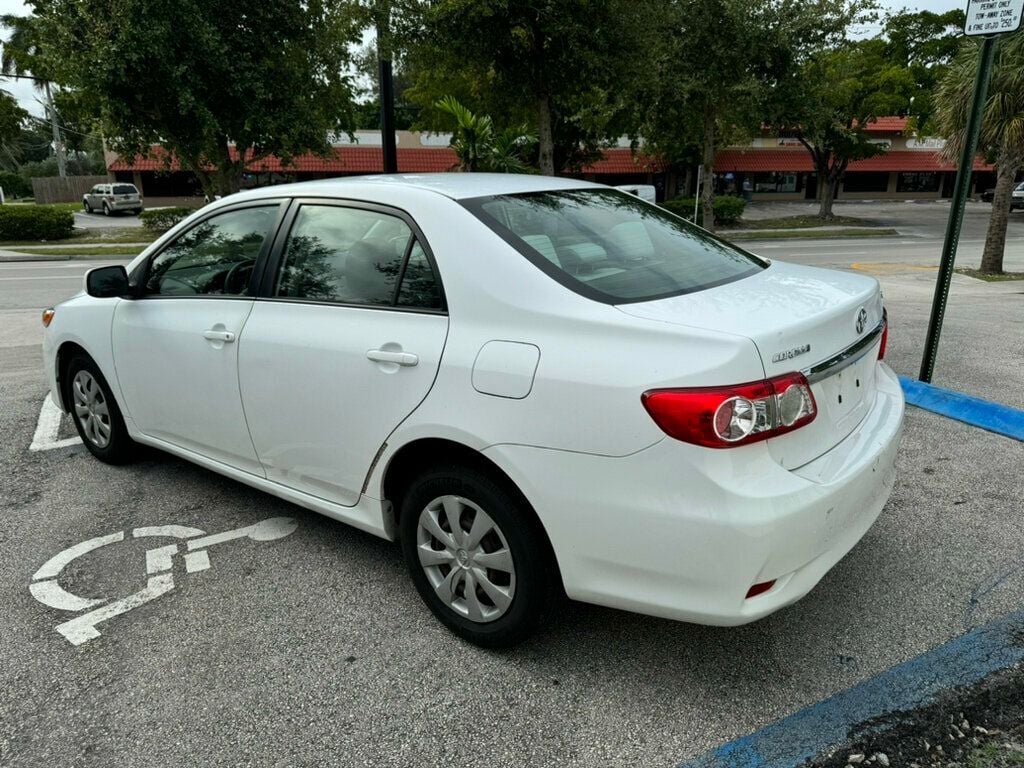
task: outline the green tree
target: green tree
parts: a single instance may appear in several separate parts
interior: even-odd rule
[[[404,42],[408,71],[415,84],[408,96],[425,108],[420,118],[429,125],[441,116],[430,108],[446,94],[508,125],[528,120],[538,137],[538,164],[542,173],[552,175],[558,170],[573,168],[595,156],[603,141],[623,134],[627,85],[635,82],[651,37],[649,24],[662,4],[656,0],[430,0],[420,4],[418,22],[406,31]]]
[[[24,17],[13,15],[0,16],[0,26],[9,30],[0,58],[0,71],[9,76],[33,78],[35,88],[44,94],[47,116],[51,124],[53,147],[57,160],[58,175],[62,177],[66,175],[66,162],[65,149],[55,106],[51,83],[54,79],[38,22],[34,17]]]
[[[718,147],[759,131],[766,118],[777,110],[778,86],[797,79],[802,62],[812,53],[840,41],[851,23],[872,7],[868,0],[768,0],[756,4],[740,0],[673,0],[663,5],[663,23],[669,32],[654,40],[648,80],[639,84],[635,101],[639,112],[635,130],[645,139],[644,149],[669,169],[698,160],[707,183],[702,186],[703,220],[713,229],[713,185],[714,159]]]
[[[485,171],[509,173],[525,173],[533,170],[525,158],[530,155],[537,138],[530,134],[526,126],[509,127],[497,133],[490,116],[474,114],[452,96],[437,101],[436,108],[454,118],[455,125],[450,145],[458,159],[457,169],[470,172]]]
[[[887,59],[884,40],[877,38],[870,40],[847,42],[833,49],[816,53],[803,64],[796,88],[787,95],[785,116],[774,123],[800,141],[812,157],[818,179],[819,217],[826,220],[833,218],[833,203],[840,184],[850,163],[885,153],[888,147],[876,141],[866,129],[880,115],[905,114],[917,87],[910,70]]]
[[[1018,173],[1024,165],[1024,33],[998,38],[993,68],[983,115],[980,144],[984,152],[996,158],[997,181],[981,264],[981,272],[991,274],[1002,274],[1007,227],[1013,186]],[[936,119],[947,142],[944,152],[951,159],[957,158],[962,150],[979,57],[979,44],[972,38],[964,41],[960,52],[948,70],[935,94]]]
[[[933,92],[959,48],[965,21],[965,13],[958,9],[939,14],[928,11],[902,11],[886,17],[882,34],[886,41],[885,56],[894,65],[908,69],[917,90],[912,94],[907,113],[913,120],[916,131],[923,135],[933,135],[936,129],[933,119]]]
[[[148,153],[152,144],[160,143],[186,168],[196,173],[206,191],[227,194],[237,190],[246,164],[273,153],[287,162],[298,152],[329,152],[328,134],[352,128],[353,120],[350,76],[345,71],[359,28],[350,5],[319,0],[288,0],[254,4],[245,0],[181,0],[124,0],[118,3],[84,4],[74,0],[30,0],[46,53],[47,68],[58,82],[76,89],[99,107],[102,128],[112,147],[123,154]]]

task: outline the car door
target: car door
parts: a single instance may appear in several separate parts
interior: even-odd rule
[[[429,249],[410,218],[389,208],[308,200],[294,203],[259,294],[239,341],[239,371],[243,402],[256,452],[269,479],[347,507],[358,502],[364,480],[379,449],[396,426],[423,401],[434,382],[449,326],[440,283]]]
[[[115,369],[128,413],[141,433],[254,474],[263,474],[247,429],[239,393],[238,370],[238,338],[253,307],[253,277],[267,254],[282,213],[281,200],[255,202],[217,211],[199,221],[150,258],[142,268],[134,272],[136,298],[120,302],[115,310],[112,332]]]

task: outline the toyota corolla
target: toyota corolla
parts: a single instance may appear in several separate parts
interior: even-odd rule
[[[445,174],[331,180],[253,190],[208,205],[172,229],[129,264],[89,271],[84,292],[44,314],[46,375],[55,402],[70,414],[86,446],[100,461],[126,463],[141,444],[153,446],[378,536],[399,540],[413,582],[429,609],[456,634],[481,645],[506,646],[525,638],[557,595],[687,622],[738,626],[799,600],[865,535],[891,493],[904,404],[897,378],[883,362],[888,328],[879,285],[870,277],[763,260],[625,192],[581,181],[515,175]]]

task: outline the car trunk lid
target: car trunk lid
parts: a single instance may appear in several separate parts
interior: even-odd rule
[[[773,457],[783,466],[792,470],[822,455],[849,435],[869,410],[875,398],[875,364],[879,339],[876,332],[883,318],[882,296],[877,281],[867,276],[776,262],[756,275],[702,291],[654,301],[617,305],[618,309],[627,314],[656,321],[746,336],[757,346],[766,379],[794,371],[807,371],[818,410],[815,420],[806,426],[767,441]]]

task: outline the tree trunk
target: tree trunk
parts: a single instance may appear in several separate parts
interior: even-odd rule
[[[666,168],[665,175],[664,198],[666,200],[674,199],[677,195],[678,185],[678,173],[674,166],[670,166]]]
[[[713,110],[709,108],[705,111],[704,124],[704,142],[702,163],[703,169],[702,173],[703,177],[700,193],[703,218],[702,227],[711,232],[715,231],[713,202],[714,198],[714,170],[715,148],[715,118]]]
[[[683,185],[683,190],[681,196],[685,198],[690,196],[692,184],[693,184],[693,171],[692,164],[687,163],[685,173]]]
[[[219,156],[217,165],[216,180],[217,193],[224,197],[239,191],[241,176],[246,164],[245,159],[248,149],[244,146],[236,146],[238,157],[237,161],[231,158],[230,147],[226,137],[222,137],[219,143]]]
[[[818,217],[826,221],[834,219],[833,205],[840,184],[843,178],[849,161],[834,160],[831,169],[827,165],[827,160],[819,171],[819,178],[825,177],[827,183],[820,201]]]
[[[818,218],[827,221],[834,219],[833,205],[839,181],[840,180],[829,175],[826,181],[825,187],[819,204]]]
[[[1015,185],[1015,177],[1019,164],[1001,152],[997,162],[997,179],[981,263],[980,271],[985,274],[1001,274],[1003,270],[1003,262],[1008,221],[1013,189]]]
[[[538,116],[539,164],[541,175],[555,176],[553,136],[550,96],[544,95],[539,98],[537,104]]]

